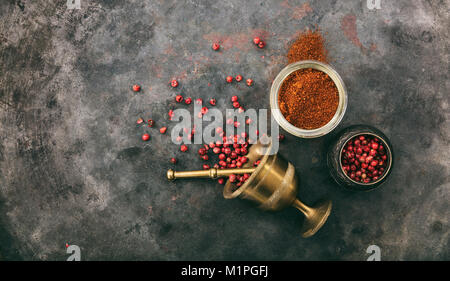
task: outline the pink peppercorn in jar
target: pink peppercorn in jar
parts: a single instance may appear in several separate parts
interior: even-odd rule
[[[331,175],[338,184],[348,189],[358,191],[367,191],[372,190],[383,184],[392,171],[394,154],[393,156],[392,146],[388,138],[379,130],[370,126],[364,125],[355,125],[347,128],[338,133],[337,137],[332,143],[328,151],[327,160]]]

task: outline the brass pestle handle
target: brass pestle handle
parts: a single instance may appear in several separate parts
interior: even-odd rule
[[[246,173],[250,174],[254,172],[257,168],[249,168],[227,169],[222,169],[212,168],[208,170],[181,171],[175,171],[170,168],[167,172],[167,177],[170,181],[181,178],[210,178],[215,179],[215,178],[228,176],[232,174],[246,174]]]

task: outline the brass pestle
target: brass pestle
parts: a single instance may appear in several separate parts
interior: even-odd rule
[[[167,179],[172,180],[183,178],[215,178],[228,176],[232,174],[251,174],[250,178],[241,186],[237,187],[228,180],[225,185],[223,192],[223,196],[227,199],[232,199],[238,197],[255,202],[260,209],[271,211],[277,211],[290,206],[294,207],[305,215],[305,219],[301,231],[302,236],[305,238],[314,235],[325,223],[331,211],[332,203],[330,200],[324,200],[317,203],[311,208],[296,198],[298,178],[295,172],[294,166],[277,154],[271,154],[271,144],[266,144],[258,143],[251,146],[247,156],[249,161],[242,168],[234,169],[219,169],[213,168],[208,170],[186,171],[179,171],[167,170]],[[258,160],[262,160],[257,167],[253,167],[253,163]]]

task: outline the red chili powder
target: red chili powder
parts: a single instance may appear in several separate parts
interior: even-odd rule
[[[289,75],[283,83],[280,89],[278,99],[279,105],[281,112],[288,122],[297,127],[309,130],[319,128],[327,124],[333,117],[337,109],[339,102],[338,90],[332,79],[326,73],[312,69],[301,69]],[[291,46],[287,55],[289,63],[295,62],[301,60],[315,60],[327,62],[327,52],[324,46],[324,40],[319,30],[313,31],[308,30],[300,35],[298,39]]]

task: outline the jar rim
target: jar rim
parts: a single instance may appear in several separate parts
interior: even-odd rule
[[[342,120],[347,108],[347,93],[345,85],[342,79],[335,69],[331,65],[312,60],[304,60],[289,64],[281,70],[274,80],[270,92],[270,103],[272,115],[278,124],[289,133],[295,136],[303,138],[315,138],[323,136],[335,129]],[[310,130],[298,128],[287,121],[281,112],[278,102],[278,97],[281,86],[287,77],[294,72],[302,69],[306,69],[308,68],[318,70],[323,72],[331,78],[338,89],[339,101],[338,107],[332,119],[322,127]]]

